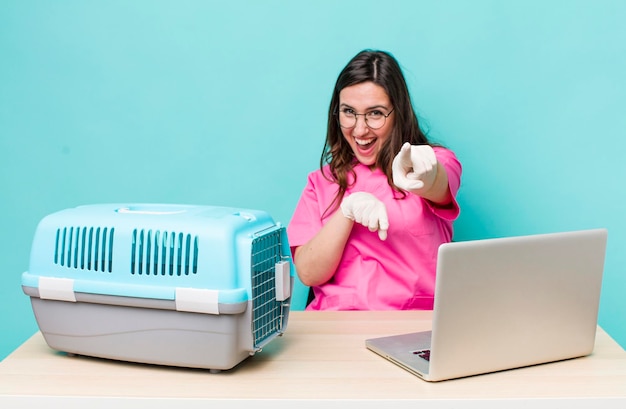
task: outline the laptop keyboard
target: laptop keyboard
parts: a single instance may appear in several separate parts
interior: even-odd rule
[[[426,350],[416,350],[412,352],[413,354],[417,355],[427,361],[431,360],[430,359],[430,350],[428,349],[424,349]]]

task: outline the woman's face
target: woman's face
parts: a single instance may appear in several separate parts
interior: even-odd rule
[[[390,137],[393,127],[394,115],[389,115],[393,109],[386,91],[380,86],[370,81],[343,88],[339,94],[339,104],[338,111],[340,116],[352,116],[356,114],[356,123],[351,128],[341,127],[342,134],[351,147],[359,162],[370,167],[375,165],[377,156],[384,142]],[[370,118],[377,117],[385,123],[379,129],[373,129],[368,126],[365,120],[366,116],[361,114],[370,114]],[[375,122],[371,119],[370,123]],[[385,120],[384,116],[388,116]]]

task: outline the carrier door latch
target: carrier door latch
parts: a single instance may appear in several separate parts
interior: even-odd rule
[[[291,295],[290,267],[289,261],[281,261],[275,264],[275,274],[276,296],[276,300],[280,302],[287,300]]]

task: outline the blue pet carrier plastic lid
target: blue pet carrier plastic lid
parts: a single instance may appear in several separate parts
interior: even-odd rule
[[[37,228],[32,246],[29,269],[22,277],[22,286],[37,288],[41,296],[72,301],[77,293],[83,293],[177,301],[183,309],[217,313],[221,304],[245,303],[252,299],[254,282],[262,274],[272,274],[273,293],[278,298],[287,299],[290,295],[289,281],[293,270],[290,251],[284,227],[276,223],[265,211],[213,206],[153,204],[101,204],[81,206],[57,212],[43,218]]]

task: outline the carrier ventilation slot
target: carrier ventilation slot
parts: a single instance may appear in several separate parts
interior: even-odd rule
[[[269,337],[280,331],[282,327],[283,311],[283,306],[281,302],[276,301],[275,278],[275,264],[281,261],[281,230],[277,230],[252,241],[252,296],[253,312],[252,321],[254,339],[256,347]]]
[[[197,274],[198,258],[198,237],[187,234],[155,230],[140,230],[134,229],[132,236],[131,261],[131,274],[135,275],[172,276],[179,276]]]
[[[112,273],[114,228],[100,227],[64,227],[57,229],[56,234],[54,260],[55,264],[69,268],[105,272]]]

